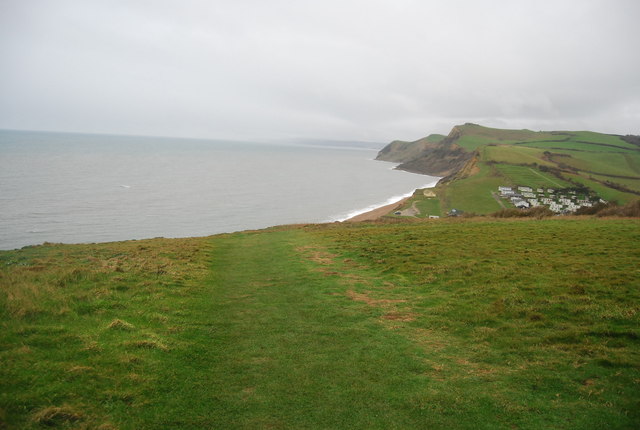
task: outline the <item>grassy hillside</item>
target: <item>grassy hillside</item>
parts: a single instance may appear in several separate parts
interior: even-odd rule
[[[636,220],[558,219],[543,221],[449,221],[391,224],[337,224],[288,227],[195,239],[151,240],[89,245],[45,245],[0,253],[0,428],[97,428],[106,429],[187,428],[360,428],[365,429],[537,428],[637,428],[640,424],[640,340],[638,304],[640,297],[640,223]]]
[[[493,143],[508,144],[530,141],[540,141],[553,140],[557,139],[552,133],[546,132],[536,132],[529,130],[514,130],[500,129],[485,127],[475,124],[467,123],[467,124],[455,126],[449,135],[457,135],[456,144],[469,151],[472,151],[482,146]]]
[[[625,204],[640,197],[640,145],[625,141],[622,137],[586,131],[538,132],[527,130],[506,130],[483,127],[475,124],[455,126],[447,137],[447,141],[474,153],[474,158],[458,173],[447,178],[439,186],[436,193],[443,215],[454,208],[467,212],[483,214],[499,210],[503,205],[509,207],[509,201],[500,202],[492,195],[499,185],[510,186],[526,186],[545,188],[566,188],[585,187],[604,200]],[[410,206],[416,201],[420,205],[421,198],[409,202]]]

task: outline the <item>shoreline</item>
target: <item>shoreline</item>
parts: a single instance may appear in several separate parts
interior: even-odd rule
[[[390,213],[398,209],[419,190],[423,189],[434,188],[442,178],[440,177],[432,177],[434,180],[412,190],[411,192],[400,195],[396,195],[390,198],[385,202],[370,206],[356,211],[352,211],[344,216],[331,218],[326,222],[349,222],[370,221],[377,220]]]
[[[344,222],[351,222],[372,221],[377,220],[403,206],[413,195],[413,192],[410,196],[404,197],[398,201],[393,203],[378,207],[371,210],[354,216],[343,221]]]

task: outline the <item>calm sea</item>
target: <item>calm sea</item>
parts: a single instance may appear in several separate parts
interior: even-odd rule
[[[12,131],[0,131],[0,249],[9,249],[46,242],[80,243],[148,238],[200,236],[293,223],[326,222],[341,220],[400,198],[418,188],[434,185],[438,178],[392,170],[393,164],[373,160],[380,147],[366,148],[347,144],[255,143],[184,139]]]

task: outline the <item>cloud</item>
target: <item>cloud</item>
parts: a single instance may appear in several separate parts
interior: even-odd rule
[[[640,84],[637,76],[640,60],[634,41],[640,40],[640,4],[635,1],[564,0],[559,2],[513,1],[322,1],[100,1],[91,2],[5,0],[0,7],[0,47],[5,65],[0,72],[0,127],[203,137],[266,139],[288,137],[384,140],[417,138],[434,131],[445,132],[454,124],[469,121],[516,128],[589,128],[607,132],[639,133]]]

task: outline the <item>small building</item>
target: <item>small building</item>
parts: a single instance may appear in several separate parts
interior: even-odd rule
[[[551,202],[550,206],[549,204],[549,209],[554,212],[556,213],[560,213],[563,211],[563,207],[562,205],[555,202]]]
[[[512,203],[515,207],[520,209],[529,208],[530,204],[526,201],[521,198],[517,197],[514,197],[510,199]]]

